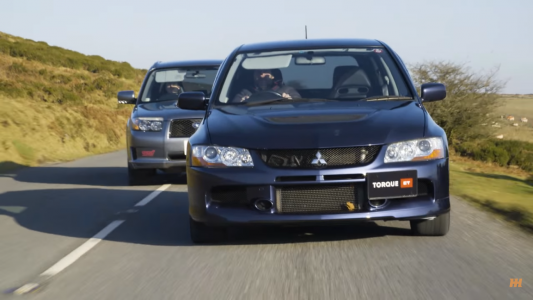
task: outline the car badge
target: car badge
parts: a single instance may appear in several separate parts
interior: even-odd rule
[[[196,129],[199,128],[200,124],[200,122],[193,122],[192,125],[192,127]]]
[[[311,163],[312,164],[318,166],[328,165],[327,164],[327,163],[322,157],[321,153],[318,151],[317,150],[316,157]]]

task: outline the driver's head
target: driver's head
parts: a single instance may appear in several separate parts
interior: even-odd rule
[[[255,83],[259,88],[264,90],[265,89],[270,88],[273,84],[275,78],[273,74],[272,70],[266,69],[264,70],[255,70],[254,73],[254,79]]]
[[[181,89],[180,84],[179,86],[178,82],[167,82],[165,85],[165,90],[168,92],[166,93],[171,93],[178,94]]]

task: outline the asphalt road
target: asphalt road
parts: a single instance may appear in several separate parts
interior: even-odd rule
[[[133,187],[126,186],[125,152],[117,152],[63,164],[21,170],[17,174],[0,175],[0,286],[2,299],[131,299],[412,299],[533,299],[533,238],[456,199],[452,200],[452,221],[450,233],[444,237],[415,237],[409,235],[408,223],[392,222],[322,229],[314,228],[276,230],[236,231],[228,244],[211,246],[199,246],[191,243],[188,233],[187,189],[183,179],[175,176],[161,176],[152,185]],[[38,275],[59,264],[62,269],[32,293],[19,296],[13,294],[14,290],[40,279]],[[110,224],[119,225],[100,242],[91,239]],[[510,287],[510,278],[522,278],[522,287]],[[76,249],[84,251],[79,258],[68,256]],[[156,195],[152,193],[163,185],[165,190]],[[114,220],[125,220],[120,225]]]

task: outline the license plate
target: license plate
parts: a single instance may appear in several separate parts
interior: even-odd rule
[[[367,192],[369,200],[380,199],[414,197],[418,195],[417,178],[417,170],[408,170],[406,171],[380,172],[381,173],[367,173]]]
[[[187,149],[188,139],[187,139],[183,141],[184,143],[183,142],[183,147],[184,155],[187,155]]]

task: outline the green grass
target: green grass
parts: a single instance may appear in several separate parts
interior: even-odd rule
[[[5,34],[0,32],[0,120],[0,171],[10,171],[23,166],[34,166],[49,162],[61,162],[120,149],[125,146],[125,125],[131,111],[131,105],[118,105],[116,97],[118,91],[128,89],[138,91],[146,70],[133,69],[129,64],[107,60],[97,56],[87,56],[76,52]]]
[[[453,157],[450,166],[450,174],[451,180],[450,189],[450,193],[493,213],[497,217],[503,219],[524,229],[529,232],[533,233],[533,179],[531,175],[518,169],[510,168],[503,168],[485,163],[472,161],[463,158]]]

